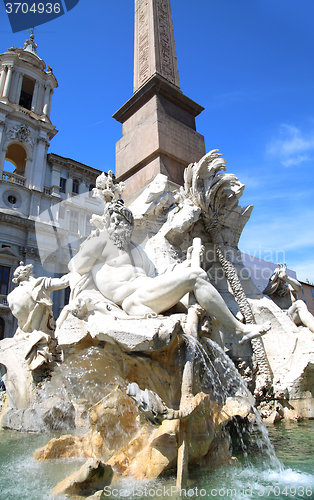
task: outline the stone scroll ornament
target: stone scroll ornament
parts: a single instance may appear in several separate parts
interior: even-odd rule
[[[223,270],[246,323],[256,324],[251,307],[242,286],[235,267],[228,258],[226,249],[222,234],[222,230],[238,205],[238,200],[241,196],[245,187],[234,174],[225,173],[226,169],[226,160],[221,157],[217,150],[212,150],[197,163],[190,164],[186,169],[184,175],[184,189],[180,190],[184,197],[189,199],[202,210],[201,214],[206,230],[210,235],[214,245],[216,255]],[[263,380],[264,389],[271,390],[272,372],[268,362],[262,338],[256,338],[251,340],[252,347],[258,370],[257,377]]]
[[[13,34],[14,33],[25,30],[29,28],[44,24],[57,18],[65,14],[74,8],[79,2],[79,0],[52,0],[49,2],[43,2],[31,0],[24,0],[21,3],[12,1],[3,0]]]

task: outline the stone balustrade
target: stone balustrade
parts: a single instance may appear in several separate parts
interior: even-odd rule
[[[26,178],[22,176],[15,173],[14,173],[3,171],[2,180],[7,181],[23,186],[25,185]]]
[[[9,307],[8,306],[7,295],[1,295],[0,293],[0,307],[3,306]]]

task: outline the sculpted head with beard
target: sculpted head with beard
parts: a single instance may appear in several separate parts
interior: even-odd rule
[[[118,200],[117,202],[113,203],[108,203],[105,208],[104,213],[104,223],[108,233],[110,240],[120,249],[126,250],[131,239],[134,223],[133,215],[131,211],[124,205],[122,201]]]

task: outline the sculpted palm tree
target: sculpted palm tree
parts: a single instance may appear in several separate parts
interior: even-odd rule
[[[246,323],[256,324],[251,306],[247,298],[235,267],[228,257],[228,253],[223,238],[223,229],[226,225],[227,219],[232,217],[237,211],[239,214],[238,200],[241,196],[245,187],[234,174],[225,173],[226,169],[226,162],[216,150],[212,150],[197,163],[191,164],[186,168],[184,178],[184,188],[181,192],[183,196],[189,199],[202,210],[201,217],[214,245],[216,255],[223,270]],[[263,378],[263,385],[268,391],[271,385],[272,374],[266,354],[262,338],[256,338],[251,340],[255,361],[258,367],[258,376]],[[253,207],[249,207],[240,214],[244,216],[244,221],[240,230],[241,232]]]

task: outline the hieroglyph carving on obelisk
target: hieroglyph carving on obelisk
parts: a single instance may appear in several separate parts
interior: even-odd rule
[[[178,68],[170,3],[170,0],[135,0],[135,39],[134,62],[134,93],[156,73],[160,75],[172,84],[180,88]]]

